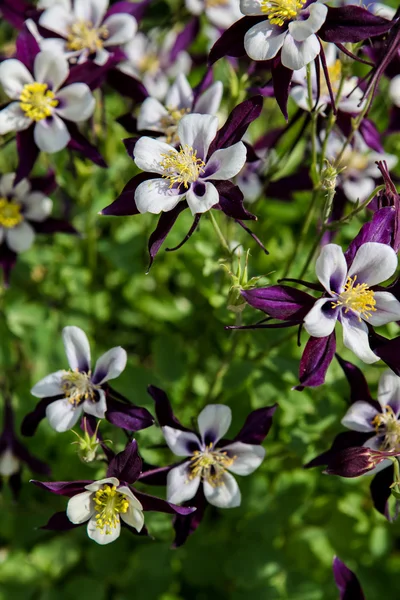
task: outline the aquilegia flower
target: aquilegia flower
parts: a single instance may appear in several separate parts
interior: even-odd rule
[[[100,419],[105,418],[116,425],[133,431],[147,427],[153,423],[153,419],[146,409],[133,406],[125,399],[106,385],[109,380],[117,378],[125,369],[127,358],[126,351],[120,347],[115,347],[109,350],[98,359],[94,371],[91,370],[91,356],[89,343],[86,334],[79,328],[75,326],[68,326],[63,329],[63,339],[65,350],[70,367],[69,371],[59,370],[45,377],[32,388],[31,393],[35,396],[43,399],[37,406],[34,411],[25,417],[22,430],[25,435],[32,435],[41,419],[46,416],[51,427],[58,432],[64,432],[74,427],[82,413],[88,414]]]
[[[106,478],[96,481],[56,482],[49,482],[31,481],[37,486],[57,494],[71,497],[67,506],[66,513],[56,513],[43,528],[51,530],[66,530],[87,523],[87,531],[89,538],[102,545],[108,544],[116,540],[120,536],[121,525],[137,532],[146,532],[144,525],[144,511],[155,511],[173,514],[187,515],[194,511],[194,508],[180,507],[155,497],[143,493],[129,486],[138,479],[142,468],[142,462],[138,454],[136,441],[131,441],[123,451],[112,458],[108,467]]]
[[[65,148],[72,138],[64,121],[76,123],[87,120],[94,112],[95,100],[88,86],[84,83],[74,83],[62,87],[69,75],[68,61],[62,56],[46,51],[37,53],[34,61],[33,76],[22,62],[16,59],[6,60],[0,64],[0,84],[6,93],[13,101],[0,111],[0,135],[13,131],[26,131],[30,126],[34,127],[34,140],[39,149],[46,152],[53,153]]]

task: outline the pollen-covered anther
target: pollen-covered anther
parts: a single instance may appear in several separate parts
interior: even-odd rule
[[[356,274],[353,278],[348,277],[343,291],[339,293],[334,292],[337,297],[337,301],[332,304],[332,308],[343,307],[346,313],[350,310],[352,310],[357,313],[360,322],[361,318],[366,319],[370,318],[372,312],[376,312],[376,301],[374,297],[374,292],[365,283],[359,284],[355,284],[357,278]]]
[[[281,26],[285,24],[285,22],[289,21],[295,18],[305,3],[305,0],[261,0],[261,10],[268,18],[271,24]]]
[[[212,487],[217,487],[224,484],[223,483],[222,477],[228,467],[234,463],[237,457],[235,456],[230,457],[226,451],[212,450],[213,446],[211,443],[204,451],[194,451],[190,461],[190,470],[189,481],[199,476],[203,481],[207,481]]]
[[[211,8],[228,5],[228,1],[230,0],[205,0],[205,4],[206,8]]]
[[[21,205],[12,200],[10,200],[4,197],[0,197],[0,226],[7,229],[11,229],[15,227],[23,221],[23,216],[21,212]]]
[[[372,421],[372,424],[375,428],[377,435],[384,436],[381,446],[381,450],[388,451],[400,449],[400,422],[397,418],[391,406],[387,405],[384,408],[384,412],[376,415]]]
[[[87,50],[91,53],[94,53],[103,48],[104,41],[109,37],[109,30],[104,26],[97,28],[93,27],[93,24],[89,21],[85,21],[81,20],[76,22],[70,27],[67,39],[67,48],[71,51],[78,51]]]
[[[19,98],[20,102],[20,107],[27,117],[37,122],[51,116],[54,108],[58,106],[59,102],[55,97],[55,95],[53,91],[49,89],[46,83],[33,82],[25,85],[23,88]]]
[[[177,108],[168,109],[168,114],[167,114],[160,118],[161,125],[166,136],[166,143],[171,144],[175,144],[179,142],[179,139],[177,135],[177,128],[180,121],[184,115],[189,113],[191,111],[186,108],[179,109]]]
[[[122,493],[117,491],[116,485],[105,485],[95,493],[93,499],[95,506],[96,516],[95,516],[97,528],[103,530],[105,534],[111,534],[112,530],[116,527],[120,519],[119,515],[127,512],[129,507],[129,502],[126,496]]]
[[[76,407],[86,400],[90,400],[94,402],[96,399],[95,391],[99,386],[94,385],[91,380],[91,373],[85,373],[77,371],[66,371],[62,378],[61,386],[64,394],[70,403]]]
[[[170,188],[177,184],[183,184],[186,189],[188,188],[190,183],[192,183],[198,179],[200,174],[204,172],[205,162],[201,159],[197,157],[197,151],[187,145],[181,146],[178,152],[172,150],[168,153],[162,154],[163,160],[160,164],[161,167],[164,171],[163,177],[169,179],[171,183]]]

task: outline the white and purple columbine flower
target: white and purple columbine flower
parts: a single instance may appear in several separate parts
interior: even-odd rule
[[[185,431],[168,426],[162,427],[163,434],[170,449],[175,455],[188,458],[184,462],[170,470],[167,479],[167,497],[169,502],[180,503],[193,499],[202,483],[206,499],[210,504],[222,508],[231,508],[239,506],[241,502],[241,494],[237,483],[231,473],[238,475],[248,475],[254,472],[261,464],[265,456],[265,450],[261,445],[244,443],[239,441],[223,445],[218,444],[230,427],[232,415],[229,407],[222,405],[207,405],[198,416],[199,436],[193,432]]]
[[[274,58],[281,49],[281,61],[284,66],[292,70],[298,70],[310,63],[318,56],[321,50],[320,43],[316,34],[325,22],[328,10],[324,4],[318,2],[310,3],[303,0],[241,0],[240,4],[241,12],[248,16],[265,16],[266,18],[249,29],[245,35],[244,44],[247,55],[254,60],[269,60]]]
[[[217,81],[212,84],[195,99],[194,93],[185,75],[181,72],[169,89],[163,105],[158,99],[151,96],[145,99],[140,108],[137,119],[137,128],[139,132],[145,130],[158,132],[164,134],[164,137],[159,139],[170,144],[174,144],[179,143],[177,132],[177,127],[182,117],[190,113],[216,115],[221,103],[223,91],[223,82]]]
[[[343,344],[350,349],[362,360],[368,364],[378,361],[379,357],[371,350],[368,339],[368,323],[374,326],[380,326],[400,319],[400,302],[388,291],[376,291],[375,286],[391,277],[395,273],[397,266],[397,255],[391,247],[385,244],[373,242],[366,242],[359,247],[349,267],[341,247],[335,244],[329,244],[325,246],[316,262],[316,274],[327,293],[321,299],[317,300],[304,319],[304,327],[309,334],[316,338],[328,337],[333,332],[338,319],[343,329]]]
[[[0,83],[8,97],[13,101],[0,111],[0,135],[13,131],[24,131],[34,124],[34,140],[39,149],[46,152],[53,153],[65,148],[72,138],[64,121],[76,123],[84,121],[91,117],[95,108],[95,100],[88,86],[84,83],[74,83],[62,87],[69,75],[69,68],[67,60],[61,56],[44,50],[36,55],[32,74],[23,63],[16,59],[8,59],[0,64]]]
[[[223,30],[228,28],[235,22],[242,17],[238,2],[237,0],[185,0],[186,7],[189,12],[197,16],[203,15],[204,13],[210,23],[216,27]]]
[[[89,343],[86,334],[79,328],[75,326],[68,326],[63,329],[63,341],[70,369],[69,371],[59,370],[45,377],[32,388],[31,393],[38,398],[55,398],[46,406],[46,416],[52,428],[59,432],[65,432],[74,426],[83,412],[98,418],[104,418],[107,410],[106,394],[103,388],[106,382],[119,376],[125,368],[127,358],[126,351],[120,347],[115,347],[109,350],[98,359],[93,374],[91,370],[91,356]]]
[[[57,35],[52,38],[43,38],[40,45],[42,49],[58,52],[79,63],[85,62],[89,57],[93,57],[93,61],[98,65],[105,65],[110,55],[109,50],[124,45],[133,39],[137,30],[137,21],[133,16],[121,11],[108,14],[109,0],[76,0],[62,3],[58,2],[52,5],[43,12],[39,19],[39,26]]]
[[[240,141],[227,148],[218,149],[207,159],[209,148],[217,133],[218,125],[218,117],[207,115],[190,114],[183,117],[178,124],[177,133],[180,145],[178,150],[173,146],[146,136],[139,139],[134,148],[134,161],[139,168],[145,171],[159,174],[162,177],[145,181],[138,186],[135,192],[135,200],[138,211],[142,213],[149,212],[154,214],[172,210],[180,201],[185,199],[193,215],[204,213],[219,202],[219,193],[212,181],[217,180],[229,180],[240,172],[246,161],[247,150],[244,144]]]

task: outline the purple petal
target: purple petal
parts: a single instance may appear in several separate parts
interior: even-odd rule
[[[273,416],[278,406],[278,403],[270,407],[261,408],[253,411],[249,414],[243,426],[237,435],[235,436],[234,441],[239,441],[248,444],[261,444],[265,438],[267,436],[272,425]]]
[[[156,386],[150,385],[147,389],[148,393],[153,399],[155,403],[155,410],[158,423],[162,427],[167,426],[184,431],[191,431],[191,430],[183,426],[173,413],[172,407],[167,395],[165,392]]]
[[[395,220],[395,212],[393,208],[389,207],[378,209],[374,214],[372,220],[363,225],[359,233],[350,244],[345,254],[345,257],[348,265],[351,266],[358,249],[367,242],[375,242],[390,245],[392,240]]]
[[[40,48],[38,43],[26,25],[24,25],[16,40],[16,52],[15,57],[25,65],[30,72],[33,72],[34,60],[36,56],[40,51]]]
[[[14,185],[18,183],[23,179],[28,177],[38,157],[40,152],[34,140],[34,127],[30,126],[29,128],[16,134],[16,138],[19,160]]]
[[[366,600],[359,582],[355,575],[338,557],[334,557],[333,566],[333,570],[335,581],[340,593],[341,600]]]
[[[176,36],[175,42],[170,52],[169,60],[173,63],[176,59],[179,53],[187,49],[195,40],[199,32],[200,26],[200,21],[198,17],[193,17],[184,27],[182,31]]]
[[[351,447],[362,446],[367,440],[373,436],[373,434],[350,431],[345,431],[336,436],[330,449],[319,455],[304,466],[304,468],[311,468],[317,466],[327,465],[331,460],[334,455],[343,450]]]
[[[375,124],[369,119],[365,118],[361,122],[359,130],[365,142],[370,148],[376,152],[380,153],[384,153],[384,149],[381,140],[381,136],[378,131]]]
[[[25,436],[33,436],[41,420],[45,418],[47,406],[54,401],[58,399],[58,397],[52,397],[50,398],[45,398],[39,401],[33,411],[26,415],[21,425],[21,433]]]
[[[41,527],[39,529],[58,531],[65,531],[70,530],[83,525],[84,524],[73,524],[68,518],[65,512],[58,512],[53,515],[49,520],[47,524]]]
[[[111,6],[108,10],[106,14],[106,18],[112,14],[121,13],[125,13],[129,14],[134,17],[139,22],[143,17],[147,9],[151,2],[151,0],[142,0],[142,2],[135,2],[125,1],[117,2]]]
[[[390,466],[377,473],[370,484],[370,491],[373,502],[376,509],[389,520],[391,520],[389,512],[388,500],[391,496],[391,486],[393,482],[393,467],[391,464]]]
[[[107,393],[107,404],[106,419],[114,425],[121,428],[132,432],[141,430],[151,426],[154,422],[154,419],[147,409],[129,403],[124,403],[112,398],[111,399]]]
[[[190,535],[194,533],[200,524],[204,516],[205,511],[209,503],[205,499],[202,486],[201,485],[195,497],[191,501],[192,505],[196,507],[196,511],[189,515],[184,516],[178,515],[174,518],[175,540],[174,538],[173,547],[176,548],[182,546]]]
[[[93,483],[93,480],[87,480],[68,482],[43,482],[35,480],[31,480],[30,483],[32,483],[36,486],[51,492],[57,495],[61,495],[71,497],[77,494],[85,491],[85,486]]]
[[[287,68],[282,65],[279,56],[274,62],[271,68],[271,72],[276,100],[281,111],[286,120],[288,120],[287,106],[291,81],[293,75],[293,71]]]
[[[252,290],[247,290],[242,292],[243,296],[248,303],[255,308],[261,310],[273,318],[281,320],[292,320],[297,322],[301,322],[314,304],[315,299],[307,293],[285,285],[280,285],[263,288],[256,288]]]
[[[329,336],[321,338],[310,337],[305,348],[300,362],[299,375],[300,386],[296,388],[300,390],[304,387],[316,387],[324,383],[327,370],[335,355],[336,345],[335,332],[332,332]]]
[[[131,99],[136,103],[142,103],[148,96],[147,91],[143,84],[135,78],[117,69],[111,69],[108,73],[107,80],[109,84],[119,93],[123,96]]]
[[[392,22],[378,16],[360,6],[352,5],[337,8],[329,7],[326,20],[322,27],[318,30],[318,35],[322,40],[330,42],[340,42],[342,43],[363,41],[371,37],[381,35],[390,30],[393,25]]]
[[[46,195],[50,195],[57,187],[57,183],[55,175],[55,171],[49,170],[46,175],[38,177],[34,177],[30,178],[31,186],[33,191],[39,191]]]
[[[68,148],[78,152],[98,166],[106,168],[107,166],[103,158],[96,148],[81,134],[77,126],[74,123],[68,122],[66,124],[69,132],[71,136],[71,140],[68,144]]]
[[[225,213],[229,217],[234,219],[251,220],[256,220],[256,217],[245,208],[243,202],[243,194],[238,186],[229,181],[215,181],[214,184],[219,194],[219,203],[213,207]]]
[[[134,493],[137,498],[141,503],[143,507],[144,511],[152,511],[165,513],[170,514],[186,515],[190,514],[196,510],[196,507],[191,507],[179,506],[168,502],[160,498],[155,497],[147,494],[142,493],[135,489]]]
[[[187,208],[187,204],[186,201],[180,201],[172,210],[162,213],[158,221],[156,228],[150,236],[148,244],[150,259],[148,270],[149,271],[157,254],[179,215],[183,210]]]
[[[138,454],[137,443],[135,439],[132,442],[128,443],[125,449],[114,457],[110,462],[107,472],[107,477],[115,477],[121,481],[127,482],[129,484],[134,483],[139,477],[142,470],[142,461]]]
[[[244,37],[247,31],[254,25],[265,19],[265,16],[258,16],[254,17],[246,16],[234,23],[234,24],[222,34],[212,48],[209,55],[209,64],[211,65],[224,56],[237,57],[245,56],[246,52],[244,46]]]
[[[361,370],[353,364],[344,360],[338,355],[336,355],[337,360],[342,368],[350,386],[351,394],[350,398],[352,403],[363,400],[369,402],[380,411],[381,409],[379,403],[373,400],[366,380]]]
[[[139,478],[140,481],[148,485],[159,485],[166,486],[167,480],[167,476],[171,469],[178,465],[174,464],[163,467],[151,467],[148,465],[144,465],[144,470],[141,474]]]
[[[151,178],[148,173],[140,173],[131,179],[125,186],[118,198],[111,204],[101,211],[101,215],[114,216],[129,216],[139,214],[134,198],[135,192],[138,186],[145,181]]]

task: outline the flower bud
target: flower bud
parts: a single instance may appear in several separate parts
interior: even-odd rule
[[[237,314],[241,313],[247,305],[245,298],[240,294],[244,290],[249,290],[255,288],[259,280],[265,276],[254,277],[249,280],[248,277],[248,261],[250,250],[247,250],[244,262],[244,266],[242,269],[242,263],[241,256],[239,253],[236,274],[230,271],[224,263],[222,265],[230,276],[232,284],[229,290],[227,302],[228,309]]]
[[[96,458],[97,451],[99,447],[100,443],[99,439],[97,435],[99,425],[100,421],[98,421],[94,434],[92,435],[89,434],[86,427],[86,419],[84,419],[84,426],[85,428],[83,437],[79,435],[79,434],[72,430],[77,437],[79,441],[73,442],[78,445],[78,455],[82,462],[87,463],[93,462]]]
[[[350,447],[336,453],[331,458],[325,471],[326,474],[330,474],[348,478],[358,477],[373,469],[379,463],[386,458],[384,454],[383,455],[366,447]]]

